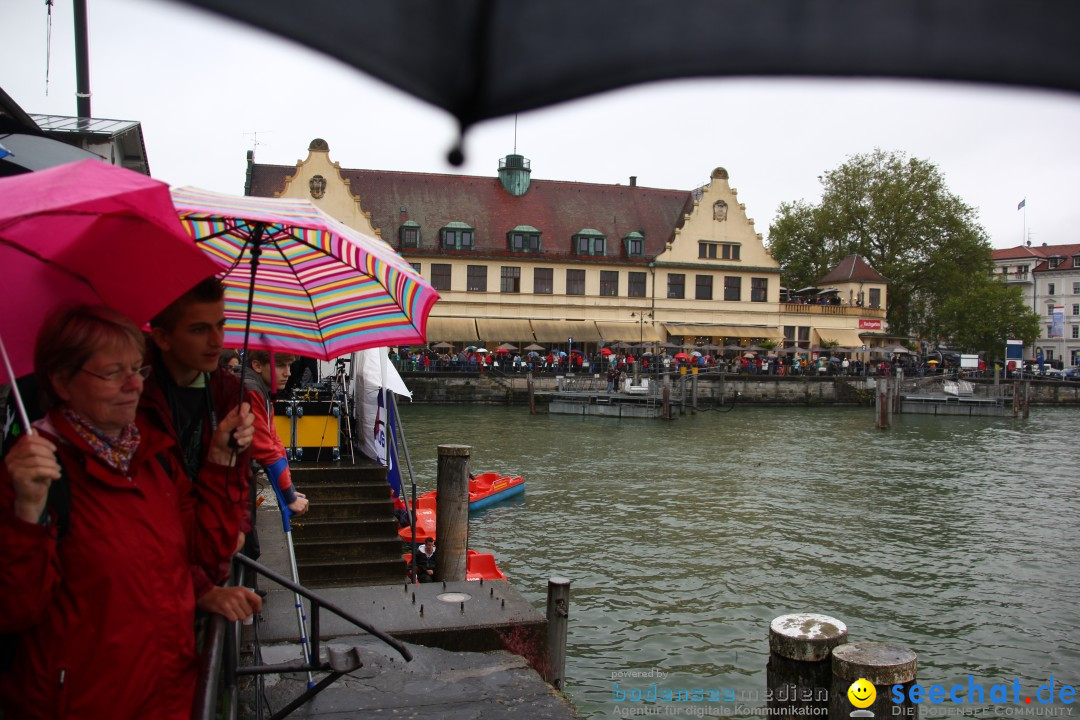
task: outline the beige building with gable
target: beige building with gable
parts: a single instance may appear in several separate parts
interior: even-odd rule
[[[627,184],[609,185],[533,179],[529,160],[516,154],[501,159],[494,177],[347,169],[331,159],[326,141],[314,140],[306,157],[294,166],[261,165],[249,158],[246,195],[307,198],[347,225],[386,240],[441,294],[429,320],[427,340],[455,345],[512,343],[520,347],[533,343],[558,347],[572,338],[576,347],[625,342],[728,345],[787,340],[806,348],[829,340],[851,348],[873,342],[871,334],[884,332],[885,296],[882,288],[880,306],[782,302],[779,270],[723,168],[715,168],[707,184],[693,191],[641,187],[633,176]]]

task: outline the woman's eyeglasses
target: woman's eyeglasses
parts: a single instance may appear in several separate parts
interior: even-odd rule
[[[102,374],[91,371],[84,368],[79,368],[79,370],[102,380],[110,384],[117,386],[123,386],[130,379],[135,376],[139,376],[144,381],[148,378],[152,370],[152,365],[147,365],[135,370],[121,369]]]

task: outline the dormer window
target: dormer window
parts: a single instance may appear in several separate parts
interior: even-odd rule
[[[534,253],[540,253],[542,248],[540,231],[531,226],[525,225],[519,225],[509,232],[507,234],[509,250],[513,252]]]
[[[466,224],[461,222],[454,221],[449,223],[440,230],[440,245],[443,249],[454,250],[472,250],[474,245],[474,229]]]
[[[399,229],[399,235],[400,247],[405,248],[420,248],[420,228],[419,224],[413,221],[406,221]]]
[[[623,238],[625,252],[627,257],[644,257],[644,238],[641,233],[634,231]]]
[[[606,237],[597,230],[589,229],[583,229],[573,236],[572,241],[572,247],[574,254],[578,255],[599,256],[606,256]]]
[[[1075,268],[1080,268],[1080,255],[1074,255],[1072,259],[1073,260],[1072,267]]]
[[[1059,256],[1055,256],[1048,259],[1048,265],[1049,269],[1056,269],[1060,265],[1062,258]]]

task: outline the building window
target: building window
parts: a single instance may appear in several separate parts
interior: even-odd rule
[[[537,253],[541,252],[541,234],[534,228],[526,226],[520,226],[508,233],[509,249],[513,252],[522,252]]]
[[[685,274],[668,273],[668,290],[667,297],[674,299],[683,299],[685,296]]]
[[[751,302],[766,302],[768,293],[768,278],[751,278]]]
[[[1080,282],[1074,282],[1073,285],[1073,289],[1072,294],[1076,295],[1080,295]]]
[[[579,234],[573,237],[573,243],[574,253],[578,255],[599,256],[604,256],[606,253],[606,237],[601,235]]]
[[[1070,313],[1074,316],[1080,315],[1080,304],[1073,304],[1072,307],[1072,313]]]
[[[626,254],[629,257],[644,257],[644,237],[639,233],[635,231],[627,235],[624,239]]]
[[[412,225],[403,225],[400,229],[400,246],[403,248],[420,248],[420,228],[414,224]]]
[[[418,262],[410,263],[410,265],[418,275],[422,275],[421,270],[421,263]]]
[[[695,299],[700,300],[713,300],[713,277],[710,275],[696,275],[696,280]]]
[[[628,272],[628,297],[637,298],[641,298],[646,297],[646,281],[647,275],[643,272]]]
[[[1050,295],[1054,295],[1055,293],[1056,288],[1055,283],[1048,283],[1047,290],[1047,294]]]
[[[553,268],[534,268],[533,292],[536,294],[553,294]]]
[[[568,269],[566,272],[566,295],[585,295],[585,270]]]
[[[796,326],[783,326],[784,340],[784,346],[791,346],[795,345],[795,340]]]
[[[740,260],[740,245],[728,243],[719,243],[707,241],[699,241],[699,259]]]
[[[1080,326],[1074,324],[1071,329],[1071,335],[1072,339],[1080,339]]]
[[[798,345],[802,348],[809,348],[810,344],[810,327],[798,327]]]
[[[1061,258],[1057,257],[1053,257],[1048,260],[1049,269],[1056,269],[1060,264]]]
[[[467,290],[471,292],[487,292],[487,266],[481,265],[469,265],[467,269]]]
[[[436,290],[451,291],[451,264],[439,264],[433,263],[431,266],[431,273],[432,287]]]
[[[461,223],[454,223],[440,230],[441,238],[441,246],[444,249],[455,250],[472,250],[474,236],[473,229]]]
[[[600,296],[609,297],[617,297],[619,293],[618,289],[619,283],[619,271],[600,271]]]
[[[520,267],[503,266],[501,269],[501,284],[500,291],[504,293],[520,293],[521,289],[521,271]]]
[[[872,308],[881,308],[881,290],[877,288],[871,288],[869,291],[869,306]]]
[[[741,277],[737,276],[725,276],[724,283],[724,301],[741,301]]]
[[[1047,304],[1047,314],[1049,315],[1053,315],[1054,307],[1055,307],[1053,302],[1051,302]]]
[[[1073,256],[1073,262],[1072,267],[1075,268],[1080,268],[1080,255],[1075,255],[1077,256]]]

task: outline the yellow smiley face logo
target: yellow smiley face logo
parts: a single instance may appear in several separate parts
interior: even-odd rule
[[[859,708],[866,708],[873,704],[876,698],[876,690],[875,686],[865,679],[859,678],[849,687],[847,695],[849,700],[854,707]]]

